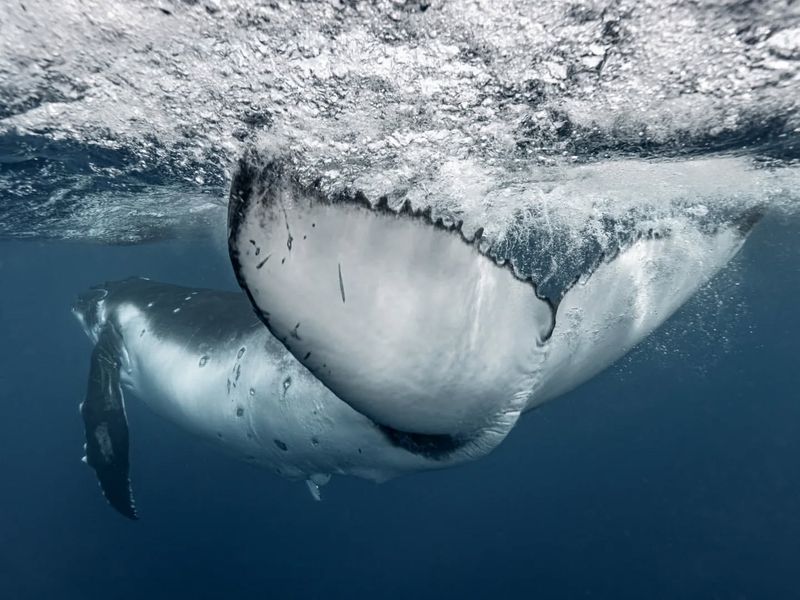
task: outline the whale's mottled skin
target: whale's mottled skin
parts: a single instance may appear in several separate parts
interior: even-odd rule
[[[180,287],[137,278],[100,285],[78,298],[72,309],[94,344],[87,396],[82,406],[87,438],[86,460],[97,472],[103,491],[112,505],[129,518],[136,516],[128,479],[128,435],[124,404],[132,393],[159,414],[243,460],[289,478],[306,480],[314,496],[319,497],[319,487],[333,474],[347,474],[378,481],[411,472],[453,465],[469,458],[455,442],[442,438],[409,435],[378,425],[337,398],[304,367],[263,327],[243,294]]]

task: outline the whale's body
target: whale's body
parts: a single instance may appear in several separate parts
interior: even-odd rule
[[[81,409],[86,432],[86,462],[94,468],[108,501],[129,518],[136,516],[129,482],[128,431],[124,399],[132,392],[164,417],[242,459],[293,479],[306,479],[314,496],[333,473],[381,481],[406,473],[451,466],[487,455],[503,441],[523,413],[574,388],[617,360],[668,318],[739,250],[760,214],[759,210],[710,221],[674,217],[640,230],[612,256],[601,256],[556,298],[542,297],[536,284],[508,262],[493,259],[481,242],[481,230],[465,232],[460,223],[448,223],[406,206],[392,210],[384,199],[374,204],[361,195],[331,199],[298,185],[280,160],[267,160],[260,164],[243,162],[233,183],[229,208],[229,249],[234,273],[245,294],[193,289],[135,279],[105,284],[81,296],[73,309],[94,343],[88,389]]]
[[[456,448],[437,446],[437,439],[409,438],[389,428],[379,426],[337,398],[279,343],[258,320],[244,294],[182,287],[137,278],[100,285],[81,296],[72,309],[95,345],[91,370],[102,379],[102,386],[90,386],[82,408],[87,432],[87,461],[96,468],[108,499],[126,516],[135,516],[127,478],[127,435],[115,435],[108,418],[92,418],[91,407],[107,407],[116,394],[120,403],[104,413],[125,422],[124,401],[132,394],[161,416],[238,458],[291,479],[306,479],[314,496],[331,475],[343,473],[379,482],[406,473],[446,466],[463,460]],[[104,482],[102,465],[116,460],[125,460],[109,470]],[[93,441],[98,449],[93,458]]]

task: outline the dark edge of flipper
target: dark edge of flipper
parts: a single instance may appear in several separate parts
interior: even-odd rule
[[[119,336],[112,326],[108,324],[101,332],[92,354],[86,397],[80,408],[85,430],[85,462],[94,469],[102,491],[108,502],[125,517],[133,520],[137,518],[129,477],[129,433],[120,381]]]
[[[650,229],[633,236],[625,243],[617,247],[611,252],[600,253],[585,272],[577,275],[564,287],[555,304],[556,308],[569,291],[582,280],[588,280],[602,264],[607,264],[613,261],[626,249],[638,241],[645,239],[650,239],[668,236],[670,232],[663,233]],[[757,224],[763,219],[766,213],[766,205],[759,204],[744,210],[740,213],[725,220],[712,225],[709,231],[713,232],[722,227],[732,227],[742,239],[746,238]]]
[[[390,207],[386,196],[382,196],[373,204],[362,191],[343,192],[331,198],[322,193],[317,186],[301,186],[288,172],[286,161],[276,157],[271,157],[251,148],[239,159],[231,184],[228,209],[228,243],[229,255],[237,281],[250,300],[257,315],[269,327],[269,317],[259,311],[244,279],[241,275],[241,267],[236,242],[241,225],[249,205],[263,197],[270,199],[278,196],[281,186],[287,185],[297,192],[312,196],[314,200],[328,204],[347,203],[361,206],[374,212],[423,220],[435,228],[457,234],[467,245],[471,246],[499,267],[507,270],[517,279],[531,286],[537,298],[545,302],[550,310],[550,325],[542,340],[547,342],[555,327],[555,319],[558,302],[540,293],[537,284],[530,278],[521,276],[514,268],[510,261],[498,261],[490,252],[491,248],[482,247],[484,228],[478,228],[471,238],[463,230],[463,219],[447,223],[440,217],[434,219],[431,207],[419,210],[413,208],[408,199],[397,209]]]
[[[245,293],[255,314],[271,332],[269,320],[269,315],[259,310],[258,306],[241,274],[241,263],[239,259],[239,253],[236,243],[247,206],[255,193],[254,186],[259,179],[263,182],[265,172],[277,172],[277,176],[272,176],[266,185],[270,185],[283,174],[280,165],[275,164],[271,169],[265,168],[260,171],[247,160],[249,152],[239,160],[233,175],[229,196],[227,222],[228,236],[228,250],[235,277],[239,286]]]

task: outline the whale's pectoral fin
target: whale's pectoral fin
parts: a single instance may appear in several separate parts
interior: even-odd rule
[[[127,518],[137,519],[129,478],[129,434],[120,379],[119,337],[112,327],[107,325],[100,335],[92,354],[88,385],[85,401],[81,405],[81,414],[84,422],[86,443],[85,462],[95,470],[103,494],[111,505]]]
[[[306,480],[306,484],[312,497],[315,501],[322,501],[321,488],[329,482],[331,478],[329,474],[324,474],[316,473],[311,475]]]
[[[349,405],[378,424],[394,444],[425,457],[442,442],[462,457],[473,458],[492,450],[513,427],[539,377],[554,319],[552,305],[538,296],[532,282],[518,279],[510,268],[498,265],[479,251],[475,233],[467,239],[458,226],[447,226],[406,208],[396,212],[381,203],[371,207],[362,197],[328,199],[295,185],[278,162],[256,169],[243,164],[233,184],[229,208],[229,248],[236,276],[270,331],[323,383]]]
[[[748,234],[761,217],[763,211],[758,206],[715,226],[701,226],[690,221],[674,221],[670,230],[662,235],[651,235],[640,238],[600,265],[587,277],[577,280],[559,303],[556,320],[557,324],[550,341],[551,346],[546,365],[548,375],[529,408],[565,393],[607,367],[626,353],[664,322],[733,257],[743,245]]]

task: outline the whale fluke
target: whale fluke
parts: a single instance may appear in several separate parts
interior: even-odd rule
[[[128,426],[120,380],[120,362],[117,335],[112,326],[107,324],[101,331],[92,354],[86,397],[80,408],[85,428],[85,462],[94,469],[104,496],[115,509],[129,519],[137,519],[129,477],[129,441]]]
[[[233,184],[229,208],[229,251],[238,280],[267,327],[311,372],[344,401],[401,440],[414,440],[422,447],[443,439],[450,445],[473,443],[476,455],[494,448],[514,425],[531,391],[536,387],[546,355],[546,343],[554,324],[554,306],[537,295],[536,287],[478,251],[476,240],[465,239],[458,226],[447,227],[407,208],[398,213],[383,204],[371,208],[362,197],[340,198],[332,201],[295,186],[277,160],[260,169],[243,162]]]

